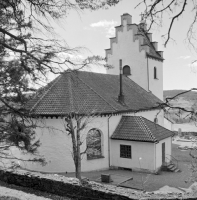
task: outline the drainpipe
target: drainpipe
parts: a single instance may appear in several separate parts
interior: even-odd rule
[[[118,100],[120,103],[124,103],[124,98],[122,84],[122,72],[123,74],[122,69],[122,59],[120,59],[119,62],[120,72],[119,79],[120,83],[119,81],[120,87],[119,93]]]
[[[155,149],[155,163],[154,161],[155,167],[155,173],[156,171],[156,143],[154,143]]]
[[[110,139],[109,126],[109,119],[113,116],[111,115],[109,116],[107,122],[108,120],[108,157],[109,167],[109,169],[111,164],[110,163]]]
[[[148,92],[149,90],[149,69],[148,56],[147,57],[147,76],[148,88]]]

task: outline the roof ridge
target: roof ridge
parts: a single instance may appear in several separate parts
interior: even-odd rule
[[[150,135],[148,135],[149,137],[155,141],[157,141],[157,140],[150,130],[149,128],[146,124],[143,118],[144,117],[139,116],[139,117],[145,128],[148,132]]]
[[[119,75],[117,74],[112,74],[102,73],[90,71],[86,71],[76,70],[78,71],[74,70],[76,71],[71,71],[71,73],[74,72],[75,74],[80,73],[94,74],[102,75],[111,76],[115,76],[119,77]]]
[[[35,108],[41,101],[51,89],[54,85],[58,82],[62,75],[61,74],[58,78],[57,76],[57,80],[55,81],[54,82],[46,91],[38,100],[31,109],[30,112],[34,110],[32,109],[36,109]],[[46,84],[46,86],[47,86],[47,85]]]
[[[102,99],[110,106],[116,111],[117,109],[114,107],[109,103],[99,94],[91,87],[80,78],[79,77],[79,76],[74,75],[80,80],[88,87]]]
[[[156,124],[150,120],[143,117],[142,118],[150,122],[155,124],[155,126],[158,126],[164,129],[173,133],[174,133],[174,132],[168,129],[163,126],[159,125],[161,124]]]

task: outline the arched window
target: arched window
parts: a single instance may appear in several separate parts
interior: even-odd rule
[[[154,120],[155,125],[156,124],[158,124],[158,119],[156,117]]]
[[[88,133],[86,138],[87,152],[87,159],[92,159],[101,158],[102,156],[102,145],[103,147],[102,142],[103,144],[102,140],[102,136],[101,131],[100,131],[97,129],[91,129]]]
[[[127,65],[126,64],[123,68],[123,75],[127,75],[125,76],[131,75],[131,70],[129,66]]]
[[[157,69],[158,68],[154,67],[154,79],[157,79]]]

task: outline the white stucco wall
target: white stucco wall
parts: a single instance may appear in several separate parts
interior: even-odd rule
[[[163,110],[150,110],[152,111],[140,112],[136,113],[135,116],[141,116],[149,120],[154,122],[154,120],[157,116],[158,122],[158,124],[162,126],[164,126],[164,119]]]
[[[141,161],[144,169],[155,170],[156,163],[155,158],[156,154],[154,154],[154,153],[156,149],[155,144],[152,143],[140,142],[124,141],[114,140],[110,140],[110,164],[111,166],[130,168],[139,168],[139,157],[143,157]],[[152,111],[141,112],[135,113],[124,114],[124,116],[141,116],[151,121],[154,121],[154,119],[157,115],[159,125],[163,126],[163,111],[156,110],[152,110]],[[130,160],[122,158],[120,158],[120,144],[126,144],[128,143],[134,145],[134,151],[138,151],[135,155],[134,159]],[[114,116],[109,119],[110,125],[109,123],[110,136],[111,138],[111,136],[115,130],[118,124],[121,119],[121,115],[116,115],[118,116]],[[148,150],[146,153],[146,148],[148,148]],[[153,166],[149,164],[152,162]],[[151,160],[152,161],[150,163],[149,160]],[[155,150],[154,151],[154,152],[151,151]],[[151,154],[148,153],[151,152]],[[133,146],[132,149],[133,151]],[[126,167],[129,166],[131,167]],[[147,167],[149,168],[144,168]],[[119,165],[120,162],[120,166]]]
[[[131,116],[141,116],[153,122],[154,122],[154,120],[157,116],[158,122],[158,124],[162,126],[164,126],[164,119],[163,110],[149,110],[151,111],[146,111],[135,113],[124,114],[124,115]]]
[[[124,25],[123,32],[119,31],[117,33],[117,43],[112,43],[112,55],[110,54],[107,55],[107,63],[113,66],[114,68],[107,70],[108,75],[109,74],[118,74],[120,73],[119,68],[119,60],[122,59],[122,66],[129,65],[131,69],[131,76],[128,77],[131,78],[131,79],[146,90],[148,89],[147,86],[147,67],[145,54],[145,50],[139,51],[139,40],[134,41],[133,37],[134,33],[132,29],[128,30],[127,29],[127,25],[125,19],[123,22]]]
[[[151,92],[159,98],[163,100],[163,63],[155,59],[149,58],[146,57],[146,51],[149,52],[149,46],[141,46],[143,43],[143,36],[139,35],[136,36],[137,30],[137,26],[134,24],[128,28],[126,18],[130,18],[129,14],[123,21],[123,28],[119,27],[116,31],[116,38],[111,39],[111,50],[106,52],[107,62],[108,64],[113,66],[113,68],[107,70],[107,74],[116,74],[116,75],[120,73],[119,66],[119,60],[122,59],[122,68],[126,65],[130,66],[131,70],[131,75],[127,77],[129,77],[136,83],[146,90]],[[155,66],[157,69],[157,75],[158,79],[154,79],[153,69]]]
[[[111,156],[111,165],[117,167],[131,168],[136,169],[140,169],[140,165],[141,163],[141,169],[155,170],[154,169],[154,162],[155,164],[154,157],[154,143],[140,142],[129,141],[119,140],[113,140],[112,144],[111,145],[112,149]],[[131,159],[127,158],[120,158],[120,147],[121,143],[123,145],[131,145],[132,151],[132,157]],[[139,164],[139,158],[141,158],[140,162]]]
[[[150,58],[148,58],[149,77],[149,90],[156,96],[162,100],[163,100],[163,63],[154,59]],[[154,79],[154,67],[156,67],[157,71],[157,79]]]
[[[37,137],[37,139],[40,139],[41,145],[38,149],[39,154],[44,156],[44,157],[48,163],[44,166],[42,166],[36,163],[31,163],[27,162],[23,164],[22,162],[23,167],[24,167],[30,170],[46,172],[60,172],[73,171],[74,169],[74,163],[71,156],[72,145],[70,137],[67,135],[64,129],[64,120],[60,118],[56,119],[57,118],[52,118],[44,119],[46,118],[42,119],[38,119],[36,123],[38,127],[35,129]]]
[[[39,138],[42,145],[38,148],[39,153],[43,155],[48,162],[46,166],[42,166],[36,163],[25,163],[21,162],[22,167],[24,167],[30,170],[46,172],[75,172],[74,162],[71,155],[72,149],[72,144],[71,137],[65,132],[64,127],[64,119],[49,118],[47,119],[42,119],[42,121],[37,124],[44,128],[36,128],[37,138]],[[82,153],[86,148],[86,135],[90,129],[94,128],[98,128],[101,132],[103,137],[103,154],[104,158],[97,159],[93,160],[87,160],[86,153],[82,157],[82,171],[85,171],[101,169],[105,169],[109,167],[108,154],[108,134],[107,117],[102,117],[94,119],[90,119],[88,124],[81,135],[81,141],[83,141],[81,148]]]
[[[160,166],[161,168],[162,162],[162,143],[166,142],[165,143],[165,151],[166,157],[170,159],[172,144],[172,138],[170,137],[168,138],[167,138],[163,140],[159,141],[160,142],[156,144],[156,161],[155,166],[156,164],[156,168],[157,170]],[[167,162],[169,162],[169,160],[167,159],[164,160]]]
[[[169,130],[173,131],[173,123],[168,120],[169,119],[164,118],[164,127]]]
[[[46,161],[48,162],[46,166],[42,166],[36,163],[28,163],[20,162],[21,166],[30,170],[46,172],[75,172],[74,162],[71,155],[72,149],[72,143],[71,138],[65,131],[64,127],[65,123],[64,119],[58,118],[45,118],[43,119],[39,119],[37,124],[39,127],[35,129],[37,137],[42,144],[38,149],[38,152],[45,157]],[[99,129],[101,131],[103,139],[103,154],[104,158],[95,159],[91,160],[87,160],[87,156],[85,153],[82,157],[82,171],[89,171],[94,170],[105,169],[109,168],[109,162],[112,166],[112,160],[114,155],[114,140],[108,140],[108,120],[109,122],[109,136],[110,138],[120,121],[122,115],[118,115],[114,116],[108,117],[89,118],[88,120],[89,122],[87,126],[84,130],[81,136],[81,141],[83,141],[81,148],[82,153],[86,148],[86,135],[90,129],[95,128]],[[141,112],[134,114],[135,113],[126,114],[133,116],[142,116],[152,121],[153,121],[159,110],[155,110],[153,111]],[[158,116],[159,123],[162,123],[163,116],[161,111]],[[135,149],[140,149],[139,145],[134,144]],[[109,152],[108,143],[110,146],[110,153],[111,157],[109,161]],[[144,154],[147,144],[145,143],[141,143],[141,147],[145,144]],[[145,165],[151,168],[148,163],[144,159]]]

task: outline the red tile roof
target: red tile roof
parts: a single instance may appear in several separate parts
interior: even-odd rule
[[[116,129],[111,137],[111,139],[122,140],[140,141],[149,142],[153,142],[155,143],[166,138],[171,137],[175,134],[171,131],[145,118],[137,116],[122,116],[121,120]]]
[[[150,92],[148,92],[142,88],[130,79],[124,76],[123,77],[123,91],[125,98],[124,105],[118,102],[119,88],[119,75],[111,75],[80,71],[65,71],[53,81],[43,88],[38,91],[27,104],[26,106],[33,114],[40,115],[65,115],[71,113],[85,114],[96,113],[114,113],[131,111],[147,110],[152,109],[162,102],[155,96]]]

